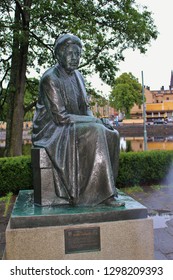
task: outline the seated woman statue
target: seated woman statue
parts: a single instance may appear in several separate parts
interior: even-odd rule
[[[83,78],[78,70],[82,47],[82,43],[78,37],[70,34],[60,35],[55,44],[55,55],[58,62],[57,64],[45,72],[41,79],[39,95],[33,122],[33,129],[32,140],[34,147],[41,147],[45,149],[53,165],[53,171],[55,190],[56,195],[60,198],[60,203],[65,204],[89,206],[94,206],[103,203],[107,205],[122,206],[115,198],[117,195],[117,191],[115,185],[118,169],[119,153],[119,135],[117,131],[106,128],[98,118],[94,117],[89,107]]]

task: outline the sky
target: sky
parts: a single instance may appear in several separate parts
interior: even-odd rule
[[[152,40],[150,45],[147,46],[148,51],[144,54],[140,54],[140,52],[136,50],[137,51],[128,50],[124,52],[125,61],[120,63],[119,66],[120,71],[117,73],[117,77],[126,72],[130,72],[142,83],[141,73],[143,70],[144,84],[145,86],[149,86],[151,90],[159,90],[163,85],[165,89],[169,89],[171,74],[171,70],[173,70],[173,0],[136,0],[136,4],[141,4],[148,7],[148,10],[152,12],[152,17],[159,33],[159,34],[156,40]],[[96,87],[104,92],[110,91],[110,88],[102,83],[99,79],[95,79],[94,83]]]

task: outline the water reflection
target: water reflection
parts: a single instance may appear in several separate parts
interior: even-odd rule
[[[164,137],[160,136],[155,137],[155,136],[151,137],[148,137],[147,140],[147,149],[150,150],[173,150],[173,136]],[[121,137],[120,142],[120,147],[121,151],[140,151],[144,151],[144,137]]]
[[[166,137],[160,136],[156,136],[148,137],[147,140],[147,149],[150,150],[173,150],[173,135],[171,135]],[[128,152],[129,151],[144,151],[144,137],[121,137],[120,140],[120,150]],[[24,131],[23,134],[23,146],[25,150],[25,147],[31,147],[31,136],[28,132]],[[5,147],[5,138],[4,131],[0,131],[0,157],[2,156],[1,154],[1,150],[3,151]]]
[[[168,214],[162,213],[164,214],[158,215],[160,214],[153,215],[149,215],[149,218],[150,216],[153,220],[153,228],[156,229],[160,228],[164,228],[168,227],[168,226],[167,222],[171,220],[173,216],[173,214],[172,213]]]

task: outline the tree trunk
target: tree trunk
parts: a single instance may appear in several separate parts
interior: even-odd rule
[[[5,156],[18,156],[22,155],[22,136],[23,130],[24,108],[24,99],[26,76],[27,59],[29,40],[29,23],[30,17],[29,10],[32,4],[32,0],[25,0],[22,7],[18,0],[16,3],[14,24],[12,54],[11,74],[10,76],[8,98],[8,112],[7,119],[6,142],[6,147]]]

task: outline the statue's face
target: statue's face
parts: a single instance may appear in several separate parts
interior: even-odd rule
[[[67,73],[71,73],[72,72],[76,69],[78,68],[80,60],[81,54],[81,49],[78,45],[74,44],[69,44],[71,45],[67,46],[63,52],[63,53],[59,58],[59,62],[63,67],[66,71]]]

